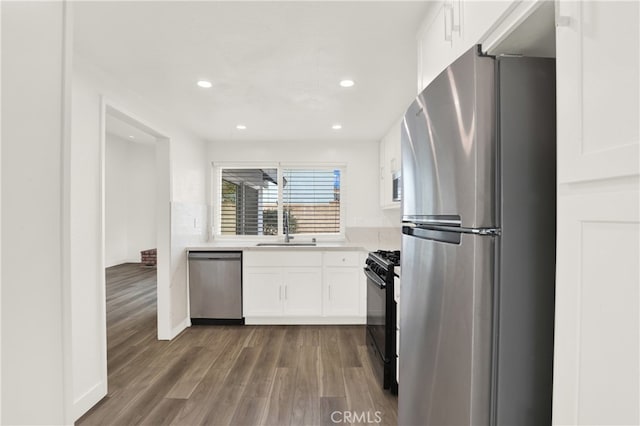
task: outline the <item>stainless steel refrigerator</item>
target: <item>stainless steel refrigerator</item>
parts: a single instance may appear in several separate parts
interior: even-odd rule
[[[407,111],[402,125],[403,229],[402,244],[399,397],[399,425],[542,425],[551,423],[555,265],[555,139],[555,63],[553,59],[485,56],[475,47],[464,54],[439,75],[417,98]]]

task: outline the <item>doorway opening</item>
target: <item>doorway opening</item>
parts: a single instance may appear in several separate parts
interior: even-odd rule
[[[170,179],[169,138],[149,125],[103,99],[102,118],[102,142],[101,146],[102,168],[102,248],[105,267],[115,273],[116,278],[128,270],[121,285],[126,285],[126,276],[131,274],[131,266],[140,273],[142,280],[153,280],[146,283],[153,287],[146,296],[149,303],[156,302],[151,314],[155,318],[154,335],[159,340],[168,340],[171,335],[169,307],[170,259]],[[128,300],[119,300],[119,304],[126,304]],[[103,330],[107,330],[106,316]],[[129,297],[136,298],[134,290]],[[103,355],[107,357],[107,346]],[[110,292],[105,288],[107,298]]]
[[[121,119],[107,112],[105,130],[105,268],[128,263],[139,264],[140,267],[155,268],[157,263],[156,230],[156,167],[155,150],[156,138]]]

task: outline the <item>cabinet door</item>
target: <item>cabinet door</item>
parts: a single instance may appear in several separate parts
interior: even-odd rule
[[[379,143],[379,200],[380,206],[384,206],[387,202],[387,198],[391,198],[388,194],[391,190],[391,181],[389,176],[389,171],[386,166],[386,137],[381,139]]]
[[[460,55],[466,50],[460,38],[462,23],[461,0],[447,0],[433,7],[438,7],[436,13],[428,15],[429,22],[423,23],[423,27],[418,36],[418,92],[420,92],[440,73]]]
[[[320,316],[322,311],[321,268],[310,267],[306,268],[286,268],[284,271],[283,283],[284,281],[284,312],[286,316]]]
[[[243,312],[245,317],[258,316],[278,316],[282,315],[283,309],[283,274],[281,268],[262,268],[246,267],[244,271],[243,282]]]
[[[325,267],[324,274],[324,307],[323,312],[325,316],[357,316],[360,312],[360,275],[362,275],[361,269],[357,267]]]
[[[463,23],[461,29],[464,46],[461,47],[465,50],[476,44],[483,42],[490,31],[496,28],[502,21],[503,16],[515,5],[514,1],[505,0],[503,1],[464,1],[462,4],[461,19]]]
[[[639,67],[640,36],[638,26],[639,2],[566,2],[557,2],[559,21],[556,33],[557,71],[557,113],[559,118],[557,128],[558,139],[563,142],[558,144],[558,182],[569,182],[637,175],[639,171],[640,138],[639,133]]]
[[[391,127],[385,136],[380,142],[379,150],[380,160],[380,206],[383,208],[396,208],[400,207],[400,202],[393,201],[393,175],[401,170],[401,151],[400,142],[401,124],[404,117],[400,117],[396,123]]]
[[[640,340],[639,296],[640,214],[638,154],[640,50],[640,6],[638,2],[560,2],[556,3],[558,17],[556,30],[558,182],[556,306],[555,310],[553,424],[640,424],[640,374],[638,368]]]
[[[401,125],[403,118],[402,116],[391,128],[387,136],[388,141],[387,146],[387,156],[391,174],[392,174],[401,170],[401,145],[400,141],[401,135]]]

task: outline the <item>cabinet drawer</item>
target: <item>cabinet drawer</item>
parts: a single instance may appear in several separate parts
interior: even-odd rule
[[[322,264],[322,252],[297,252],[288,250],[266,251],[247,251],[244,252],[243,260],[244,266],[252,267],[254,266],[265,267],[310,266],[320,267]]]
[[[324,252],[324,266],[347,266],[351,267],[356,266],[360,266],[360,253],[356,251],[351,251],[347,252]]]

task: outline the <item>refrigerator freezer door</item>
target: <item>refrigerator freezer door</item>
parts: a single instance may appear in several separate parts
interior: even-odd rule
[[[442,241],[432,240],[402,235],[402,285],[400,339],[399,410],[398,425],[487,425],[490,420],[492,324],[492,295],[496,237],[455,234],[453,240],[459,238],[460,244],[445,242],[442,233],[437,232],[433,235]]]
[[[461,216],[461,226],[471,228],[495,226],[496,151],[495,62],[492,58],[480,56],[475,48],[463,55],[438,76],[421,94],[410,107],[404,118],[401,135],[402,154],[403,216],[408,220],[419,220],[430,217],[437,219],[442,216]]]

